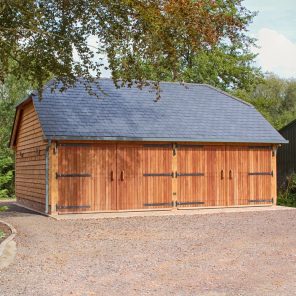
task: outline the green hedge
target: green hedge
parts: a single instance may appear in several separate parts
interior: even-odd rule
[[[278,196],[278,200],[277,204],[280,205],[292,207],[296,207],[296,174],[292,174],[287,180],[287,184],[285,189],[281,189]]]

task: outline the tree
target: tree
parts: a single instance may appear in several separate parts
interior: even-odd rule
[[[0,84],[0,198],[5,198],[12,197],[14,193],[14,160],[13,153],[9,147],[8,147],[10,136],[15,110],[15,106],[19,100],[27,95],[30,88],[28,82],[21,80],[17,79],[13,76],[9,75],[6,80],[6,84]]]
[[[244,49],[242,44],[235,44],[229,45],[221,44],[208,50],[204,50],[195,55],[191,60],[183,63],[182,73],[180,77],[182,81],[192,83],[206,83],[224,90],[227,91],[232,91],[236,89],[242,89],[250,91],[255,86],[262,81],[263,77],[258,67],[254,66],[254,59],[256,55],[250,53],[248,49]],[[168,73],[164,80],[172,80],[172,76]],[[153,71],[150,71],[152,80],[157,78],[153,76]]]
[[[291,121],[296,119],[296,79],[282,79],[275,75],[271,73],[266,76],[263,81],[248,92],[244,90],[237,90],[234,94],[254,105],[263,115],[275,128],[280,129]]]
[[[213,56],[219,65],[219,73],[212,71],[209,81],[219,85],[219,78],[224,81],[222,85],[241,85],[236,79],[247,79],[250,68],[244,70],[249,46],[253,41],[245,35],[247,28],[254,15],[243,6],[241,0],[125,0],[79,0],[75,1],[63,0],[29,0],[25,1],[15,0],[2,0],[0,6],[0,77],[3,82],[10,73],[16,77],[24,76],[37,86],[40,96],[45,82],[54,75],[56,79],[55,88],[58,82],[63,82],[62,90],[74,84],[78,77],[84,77],[87,89],[92,92],[89,83],[99,77],[103,66],[101,61],[94,58],[95,54],[106,53],[114,82],[121,80],[122,84],[131,83],[135,80],[139,87],[143,86],[150,77],[157,81],[170,78],[175,81],[187,80],[204,81],[205,67],[213,65]],[[231,71],[225,72],[222,64],[231,56],[241,57]],[[88,41],[91,36],[96,36],[99,40],[96,48],[88,46]],[[235,79],[230,77],[236,71],[247,72]],[[77,53],[78,59],[74,58],[73,51]],[[9,63],[12,58],[15,62]]]

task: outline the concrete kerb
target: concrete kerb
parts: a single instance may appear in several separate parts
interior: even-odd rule
[[[12,245],[12,242],[17,233],[16,229],[10,224],[1,220],[0,219],[0,223],[2,223],[9,227],[11,232],[11,233],[0,245],[0,269],[3,265],[7,266],[7,264],[2,264],[1,259],[3,259],[4,256],[3,255],[4,253],[8,253],[12,258],[4,258],[6,262],[11,262],[15,254],[15,252],[9,252],[7,249],[12,247],[13,248],[15,247],[10,245]]]

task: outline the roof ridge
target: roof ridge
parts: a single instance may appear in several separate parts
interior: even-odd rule
[[[218,88],[208,84],[200,84],[206,86],[219,92],[227,96],[244,104],[252,108],[255,108],[252,104],[245,101],[236,97],[235,96],[230,94],[225,91],[222,90]]]
[[[205,86],[212,89],[217,91],[235,100],[252,108],[255,108],[252,104],[236,97],[237,96],[232,95],[227,92],[220,89],[216,87],[206,83],[194,83],[190,82],[172,81],[160,81],[161,84],[171,84],[188,85],[201,86]],[[49,81],[46,84],[44,88],[44,90],[49,87],[53,82],[55,80],[54,78]],[[102,77],[95,80],[101,81],[99,80],[106,80],[113,81],[113,79],[109,77]],[[79,77],[78,80],[84,79],[83,78],[83,77]],[[153,80],[146,80],[148,81],[153,82]]]

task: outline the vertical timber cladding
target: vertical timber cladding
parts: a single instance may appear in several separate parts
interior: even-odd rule
[[[93,211],[105,211],[116,210],[116,181],[115,177],[116,171],[116,145],[72,144],[60,144],[58,147],[58,171],[57,175],[58,181],[58,199],[57,210],[61,213],[70,212]]]
[[[177,186],[178,190],[177,207],[184,207],[215,206],[223,206],[227,205],[226,183],[225,182],[226,177],[225,160],[225,146],[214,146],[208,145],[204,146],[200,145],[178,145],[177,160]]]
[[[117,210],[141,209],[162,208],[167,208],[172,206],[172,144],[141,144],[137,145],[133,144],[117,145]]]
[[[273,179],[276,176],[273,174],[272,161],[272,149],[270,146],[226,146],[226,164],[228,179],[226,191],[227,197],[227,205],[246,205],[269,204],[273,203],[273,198],[276,198],[272,194]]]
[[[90,194],[92,173],[91,166],[91,150],[89,145],[62,144],[58,146],[58,170],[56,177],[58,180],[58,192],[59,190],[57,209],[60,212],[79,212],[85,210],[93,210],[94,208]]]
[[[57,173],[59,193],[57,208],[59,213],[89,211],[104,211],[161,208],[167,208],[172,206],[172,144],[163,145],[157,144],[86,144],[60,144],[58,147],[58,173]]]
[[[273,185],[275,185],[272,179],[276,178],[276,171],[273,171],[272,162],[272,157],[276,157],[272,150],[272,147],[256,146],[249,146],[249,169],[248,173],[249,181],[249,198],[248,200],[249,204],[271,204],[276,196],[273,196]]]
[[[61,213],[70,212],[128,210],[162,208],[170,208],[175,204],[179,207],[201,207],[268,204],[272,204],[272,182],[274,177],[272,170],[272,151],[270,146],[255,146],[179,144],[142,144],[129,143],[125,144],[59,144],[58,149],[58,171],[56,176],[58,180],[58,197],[57,210]]]
[[[272,178],[274,178],[271,165],[272,159],[272,154],[271,147],[265,146],[219,146],[179,145],[177,154],[178,170],[177,174],[178,194],[177,203],[178,207],[215,206],[253,205],[260,204],[271,204],[273,199],[272,192]]]
[[[177,200],[176,204],[181,207],[186,206],[200,206],[206,204],[205,167],[206,163],[204,146],[198,145],[177,145],[177,171],[175,175],[177,179]]]
[[[251,162],[250,154],[253,150],[250,150],[248,146],[225,146],[225,181],[226,179],[225,192],[226,196],[225,205],[229,206],[234,205],[249,205],[250,193],[250,186],[249,173]]]
[[[204,146],[205,156],[205,181],[204,185],[206,188],[206,193],[205,202],[204,206],[226,206],[227,204],[226,179],[227,181],[226,168],[226,163],[225,146]]]

